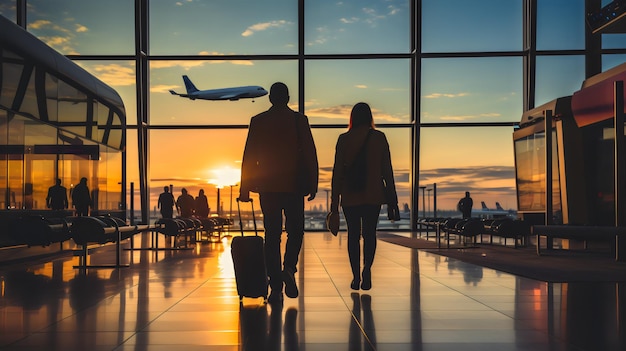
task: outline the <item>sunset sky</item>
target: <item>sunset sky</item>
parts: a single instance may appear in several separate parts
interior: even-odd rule
[[[169,94],[168,89],[185,92],[181,75],[187,74],[200,90],[245,85],[261,85],[267,89],[278,80],[291,87],[291,108],[305,112],[312,124],[347,124],[351,106],[360,101],[368,102],[373,108],[375,122],[387,124],[410,124],[410,61],[406,59],[366,59],[344,60],[310,59],[305,62],[305,106],[298,106],[298,60],[201,60],[205,57],[259,54],[294,55],[298,53],[297,0],[242,1],[163,0],[150,2],[150,124],[156,126],[248,125],[250,117],[269,108],[268,97],[237,101],[192,101]],[[465,192],[471,190],[476,204],[483,200],[492,207],[497,200],[506,208],[516,208],[512,127],[426,128],[421,129],[421,159],[420,182],[428,187],[437,182],[439,207],[451,209]],[[518,122],[522,116],[523,58],[501,56],[493,58],[424,58],[422,62],[420,119],[424,123],[485,122]],[[358,0],[344,1],[317,0],[305,2],[305,54],[410,53],[410,16],[408,0]],[[29,0],[28,30],[63,54],[98,55],[134,55],[133,1],[61,1]],[[239,168],[247,130],[243,129],[153,129],[150,135],[150,163],[151,195],[154,200],[164,185],[174,184],[176,196],[184,185],[194,195],[203,187],[215,209],[215,169]],[[478,3],[464,0],[440,1],[423,1],[423,28],[420,32],[423,52],[522,51],[522,23],[523,1],[486,0]],[[538,48],[566,50],[584,48],[584,0],[579,0],[538,1]],[[577,91],[584,79],[584,55],[538,58],[536,105]],[[136,123],[135,61],[118,58],[103,60],[76,60],[78,64],[118,91],[125,102],[129,126]],[[409,203],[409,177],[411,157],[409,128],[384,128],[390,144],[401,203]],[[313,129],[320,162],[320,193],[312,206],[325,206],[337,136],[346,130],[342,127],[335,129]],[[128,181],[138,181],[136,166],[136,134],[129,132]],[[623,62],[625,58],[616,56],[605,61],[606,69]],[[160,55],[187,55],[194,60],[169,60]],[[0,3],[0,15],[14,16],[10,7]],[[606,40],[607,45],[622,45],[624,36]]]

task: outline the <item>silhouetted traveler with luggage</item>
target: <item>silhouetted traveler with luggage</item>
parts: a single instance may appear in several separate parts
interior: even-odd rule
[[[270,109],[251,118],[250,124],[242,161],[241,186],[239,200],[248,201],[250,192],[258,192],[265,231],[265,245],[266,263],[271,291],[269,298],[270,303],[282,302],[283,282],[286,295],[291,298],[297,297],[299,292],[295,280],[296,267],[301,249],[304,231],[304,197],[308,196],[309,201],[314,200],[318,187],[318,163],[316,150],[307,117],[288,108],[289,92],[285,83],[277,82],[272,85],[268,98],[273,105]],[[280,247],[283,224],[283,212],[285,217],[285,228],[288,235],[281,269],[281,252]]]

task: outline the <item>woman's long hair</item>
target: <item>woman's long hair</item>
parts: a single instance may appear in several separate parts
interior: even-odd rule
[[[364,102],[360,102],[355,104],[351,111],[349,124],[348,128],[349,130],[356,127],[364,126],[368,126],[372,129],[375,129],[375,126],[370,106]]]

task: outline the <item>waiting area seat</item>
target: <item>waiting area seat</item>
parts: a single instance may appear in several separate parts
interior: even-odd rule
[[[149,225],[144,224],[136,225],[129,225],[121,219],[113,216],[99,216],[97,217],[85,216],[73,218],[70,234],[75,243],[81,246],[80,255],[81,259],[79,265],[75,268],[119,268],[128,266],[120,264],[121,246],[121,242],[139,233],[160,228],[161,224]],[[116,245],[116,263],[113,265],[88,265],[89,244],[100,244],[113,243]]]
[[[11,221],[8,228],[8,232],[11,238],[18,244],[24,244],[28,246],[48,246],[55,243],[61,243],[70,239],[70,230],[72,223],[72,217],[64,218],[47,218],[41,215],[23,215]]]

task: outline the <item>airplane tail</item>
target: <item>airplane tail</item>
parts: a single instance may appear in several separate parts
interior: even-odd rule
[[[498,201],[497,203],[496,201],[496,209],[499,210],[504,210]]]
[[[481,205],[483,210],[488,210],[488,208],[484,201],[481,201]]]
[[[183,75],[182,77],[186,88],[187,94],[190,94],[194,92],[197,92],[198,90],[192,82],[188,77],[187,75]]]

